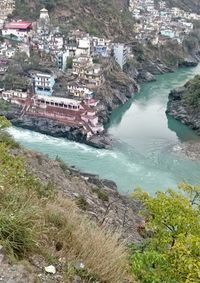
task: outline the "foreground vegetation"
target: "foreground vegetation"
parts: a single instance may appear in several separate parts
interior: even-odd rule
[[[43,258],[44,266],[52,264],[59,267],[62,258],[62,266],[59,271],[62,275],[64,282],[73,282],[75,275],[81,276],[82,282],[122,283],[125,278],[137,278],[138,282],[145,283],[195,283],[200,282],[200,186],[182,183],[177,191],[158,192],[155,196],[150,196],[139,189],[132,194],[133,199],[139,199],[142,204],[141,212],[145,223],[141,230],[145,240],[139,244],[131,244],[128,251],[118,240],[116,236],[97,226],[81,214],[76,204],[57,191],[55,184],[50,182],[45,185],[25,170],[25,161],[20,157],[12,154],[19,145],[4,132],[4,128],[10,126],[8,121],[0,117],[0,243],[5,249],[10,260],[27,260],[32,266],[32,259],[36,257]],[[77,269],[76,264],[81,261],[85,267]],[[32,270],[38,280],[37,269]]]
[[[132,254],[131,259],[133,271],[141,282],[148,283],[195,283],[200,282],[200,186],[194,186],[183,183],[179,187],[180,191],[176,191],[169,190],[166,192],[158,192],[155,197],[151,197],[146,193],[144,193],[140,190],[136,190],[132,197],[138,198],[144,203],[143,211],[143,215],[146,220],[146,225],[148,238],[140,245],[131,245]]]
[[[123,245],[119,244],[117,237],[100,228],[81,215],[76,205],[61,194],[56,191],[54,184],[50,183],[44,185],[25,170],[24,160],[17,156],[12,155],[10,151],[17,146],[2,130],[10,124],[5,119],[0,118],[0,206],[0,243],[5,249],[7,254],[12,260],[16,259],[20,260],[25,259],[31,262],[33,256],[43,257],[46,264],[57,264],[62,257],[63,261],[63,265],[62,272],[66,282],[72,282],[74,275],[78,273],[85,282],[91,282],[95,281],[104,282],[122,282],[127,274],[128,267],[127,254]],[[85,267],[80,270],[75,270],[75,262],[82,260]]]

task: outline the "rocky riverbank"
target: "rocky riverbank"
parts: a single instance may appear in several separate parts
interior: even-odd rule
[[[198,141],[191,141],[189,142],[181,143],[174,147],[173,150],[176,154],[180,155],[195,161],[200,161],[200,142]]]
[[[167,66],[164,62],[159,59],[154,60],[146,59],[138,69],[133,64],[128,64],[123,72],[113,61],[109,67],[110,68],[105,68],[104,77],[105,75],[105,82],[101,87],[96,90],[96,97],[100,102],[97,107],[97,114],[101,123],[105,124],[109,122],[110,116],[113,110],[128,101],[132,96],[140,90],[139,83],[144,82],[155,81],[156,79],[155,75],[162,74],[173,71],[173,69]],[[9,109],[2,108],[0,104],[0,115],[6,116],[15,126],[35,131],[55,137],[65,138],[69,140],[86,144],[100,149],[104,148],[108,149],[112,147],[112,137],[108,136],[105,130],[102,134],[93,136],[92,138],[88,139],[82,126],[67,126],[55,120],[46,118],[40,118],[29,115],[24,115],[21,119],[20,114],[20,108],[15,105],[9,106]],[[182,61],[182,66],[187,66],[189,67],[197,65],[197,58],[189,57]]]
[[[52,119],[35,117],[30,115],[25,115],[22,117],[20,117],[21,109],[19,106],[11,104],[7,104],[9,109],[5,110],[0,106],[0,116],[5,116],[14,126],[19,127],[55,137],[61,138],[65,138],[71,141],[73,141],[87,144],[94,147],[102,149],[103,148],[107,148],[105,149],[111,148],[112,144],[112,139],[104,132],[98,135],[92,136],[89,140],[87,137],[82,126],[68,126],[61,123],[57,121]]]
[[[138,242],[142,240],[141,232],[143,231],[143,223],[141,218],[138,214],[141,205],[127,196],[120,195],[117,190],[117,186],[114,182],[107,180],[102,180],[97,176],[90,174],[83,173],[76,169],[68,167],[61,159],[52,160],[42,154],[23,150],[25,149],[13,149],[11,153],[17,156],[21,156],[25,159],[27,170],[37,177],[42,183],[46,183],[50,182],[56,185],[56,188],[64,193],[65,195],[76,203],[82,212],[87,215],[101,226],[113,232],[117,232],[123,240],[128,243],[131,242]]]
[[[188,126],[193,130],[199,135],[200,135],[200,112],[198,108],[198,105],[192,106],[188,101],[190,94],[188,93],[187,84],[183,87],[181,87],[171,91],[169,95],[169,100],[166,111],[167,115],[171,116],[178,120],[182,123]]]

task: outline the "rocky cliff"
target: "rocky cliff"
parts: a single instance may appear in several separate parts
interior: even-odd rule
[[[200,76],[196,76],[194,79],[186,83],[184,86],[171,91],[169,95],[169,100],[166,113],[171,116],[185,124],[194,130],[198,134],[200,135]]]
[[[98,107],[98,114],[100,119],[103,123],[107,123],[109,120],[110,115],[112,111],[113,110],[122,104],[126,103],[139,89],[139,87],[136,81],[133,77],[131,79],[131,75],[124,72],[113,62],[112,62],[110,67],[106,69],[105,69],[104,73],[105,79],[105,83],[99,88],[96,90],[97,97],[100,101],[100,103]]]
[[[39,153],[35,153],[30,151],[26,151],[22,149],[14,149],[11,153],[17,156],[22,156],[26,162],[26,167],[28,171],[41,180],[41,182],[46,184],[50,181],[55,184],[58,190],[64,193],[65,196],[75,202],[83,213],[90,217],[90,218],[101,226],[113,232],[118,232],[121,238],[128,243],[133,241],[135,242],[139,242],[143,239],[139,232],[142,221],[138,214],[140,206],[140,204],[127,196],[119,195],[116,184],[112,181],[99,179],[98,176],[81,172],[64,164],[62,160],[51,160],[47,157]]]

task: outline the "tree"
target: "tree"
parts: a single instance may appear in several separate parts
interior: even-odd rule
[[[133,196],[140,199],[144,205],[143,208],[143,214],[146,218],[146,228],[151,236],[146,239],[141,245],[132,245],[131,248],[132,253],[131,258],[132,270],[141,282],[146,283],[193,283],[200,282],[200,185],[193,186],[183,182],[179,187],[180,191],[174,191],[170,189],[166,192],[159,192],[153,197],[143,193],[140,189],[133,193]]]
[[[10,126],[11,124],[10,123],[5,117],[1,116],[0,117],[0,130],[4,129]]]

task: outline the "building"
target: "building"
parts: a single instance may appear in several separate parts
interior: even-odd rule
[[[90,56],[90,42],[89,38],[85,37],[86,38],[82,38],[78,40],[78,46],[76,50],[75,56],[77,57],[82,56]]]
[[[92,97],[93,96],[93,92],[90,90],[84,85],[79,83],[73,82],[69,84],[68,83],[67,88],[68,94],[74,97],[82,99],[87,99]]]
[[[65,43],[65,47],[68,52],[69,50],[69,56],[71,57],[75,57],[77,48],[78,47],[78,43],[75,36],[71,35],[73,36],[68,37]]]
[[[127,57],[128,53],[127,48],[124,44],[116,44],[118,45],[114,45],[113,52],[114,57],[116,62],[117,62],[121,69],[123,69],[123,68],[127,61]]]
[[[98,45],[94,47],[94,55],[96,56],[105,57],[103,58],[109,57],[109,53],[108,48],[107,46],[99,45]]]
[[[82,81],[91,87],[96,87],[101,85],[104,81],[104,77],[102,69],[100,64],[94,64],[92,58],[90,57],[85,57],[87,56],[83,57],[75,58],[73,61],[73,66],[72,73],[75,75]]]
[[[77,76],[80,77],[84,77],[85,71],[88,68],[93,65],[93,61],[91,57],[85,56],[80,56],[82,57],[74,58],[73,60],[72,73]]]
[[[69,50],[65,51],[59,51],[61,52],[57,53],[56,57],[57,61],[57,65],[59,69],[60,70],[65,71],[67,67],[67,59],[69,56]]]
[[[55,79],[53,75],[52,74],[44,73],[37,73],[34,75],[34,79],[35,93],[38,95],[42,95],[51,96],[53,93],[53,87],[55,83]]]
[[[37,32],[40,36],[41,35],[45,36],[49,34],[50,30],[50,19],[49,14],[47,9],[44,8],[40,10],[40,15],[39,19],[37,23]]]
[[[7,37],[12,37],[12,36],[17,38],[17,40],[23,40],[28,38],[30,33],[32,29],[32,23],[30,22],[21,21],[17,22],[11,22],[5,25],[2,31],[2,36]]]
[[[0,90],[0,98],[7,101],[11,101],[9,102],[20,104],[20,100],[24,101],[25,100],[29,97],[28,96],[27,92],[25,92],[21,90]]]
[[[85,82],[92,87],[97,87],[104,83],[104,77],[102,69],[100,64],[94,64],[90,67],[89,67],[85,70],[84,77]]]

